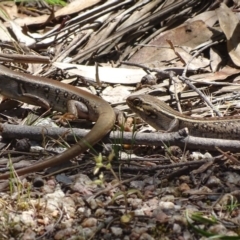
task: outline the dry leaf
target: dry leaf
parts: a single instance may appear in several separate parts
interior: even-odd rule
[[[235,14],[223,3],[221,3],[220,8],[217,10],[217,14],[219,19],[220,26],[224,33],[227,39],[227,46],[229,53],[230,56],[233,62],[238,66],[240,66],[240,47],[239,43],[240,37],[240,29],[239,20]]]
[[[165,66],[165,63],[172,60],[172,59],[176,58],[175,52],[170,48],[168,42],[165,40],[170,40],[174,46],[189,47],[193,48],[209,40],[213,35],[213,34],[206,24],[202,21],[196,21],[191,23],[187,23],[177,28],[168,31],[163,34],[159,34],[156,38],[150,41],[148,45],[154,45],[154,47],[144,47],[137,52],[130,60],[130,62],[137,63],[143,63],[149,66],[153,67],[157,67],[157,68]],[[182,62],[177,62],[174,66],[183,66]],[[159,65],[157,66],[150,65],[158,60]]]
[[[123,84],[132,84],[140,82],[141,78],[146,75],[145,71],[141,69],[122,68],[102,67],[98,67],[100,81],[104,82],[118,84],[116,83]],[[95,82],[96,76],[96,67],[94,66],[89,66],[74,64],[64,63],[58,62],[54,62],[53,64],[54,66],[63,70],[67,71],[69,75],[78,76],[82,76],[85,80],[85,78],[90,79]]]

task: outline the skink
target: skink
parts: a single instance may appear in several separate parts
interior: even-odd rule
[[[168,132],[173,131],[187,127],[189,131],[190,135],[200,137],[214,138],[231,139],[240,140],[240,116],[233,116],[200,118],[193,117],[184,115],[174,110],[165,103],[159,100],[155,97],[148,95],[133,95],[128,97],[126,101],[130,108],[142,118],[142,119],[155,128],[159,130],[161,129]]]
[[[75,116],[88,117],[89,120],[96,122],[91,131],[82,139],[73,146],[64,152],[56,156],[45,159],[30,166],[16,171],[18,175],[21,175],[42,170],[45,168],[57,165],[67,161],[77,156],[102,139],[112,128],[115,122],[115,114],[112,108],[107,102],[96,96],[72,86],[46,78],[31,75],[13,71],[5,67],[0,65],[0,94],[9,98],[18,100],[27,103],[44,107],[44,108],[48,109],[50,108],[62,112],[69,112]],[[0,179],[5,179],[9,177],[9,173],[0,174]]]

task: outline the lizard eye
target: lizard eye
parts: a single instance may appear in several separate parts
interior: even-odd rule
[[[133,104],[137,106],[141,106],[142,105],[142,101],[138,98],[136,98],[135,100],[134,98]]]

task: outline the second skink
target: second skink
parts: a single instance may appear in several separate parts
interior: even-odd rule
[[[199,137],[216,138],[229,139],[233,139],[240,140],[240,116],[212,117],[202,118],[198,118],[184,115],[174,110],[165,103],[155,97],[148,95],[133,95],[128,97],[126,101],[130,108],[142,118],[142,119],[155,128],[159,130],[161,129],[167,131],[175,131],[187,127],[189,131],[190,135]]]

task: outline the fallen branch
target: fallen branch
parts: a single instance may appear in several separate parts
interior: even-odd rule
[[[215,139],[209,138],[204,138],[188,136],[188,132],[187,129],[182,129],[177,132],[165,133],[158,132],[152,133],[141,133],[137,132],[133,133],[116,131],[109,134],[103,141],[106,142],[110,142],[116,144],[126,144],[141,145],[170,146],[175,145],[188,148],[195,149],[214,150],[216,146],[224,151],[231,151],[235,152],[239,151],[240,147],[240,141],[236,140]],[[76,142],[76,140],[85,136],[89,131],[89,130],[74,128],[71,129],[67,128],[48,128],[33,126],[21,126],[6,124],[0,125],[0,130],[2,133],[2,139],[16,139],[27,138],[32,140],[41,141],[47,138],[55,139],[59,139],[59,136],[69,142]]]

